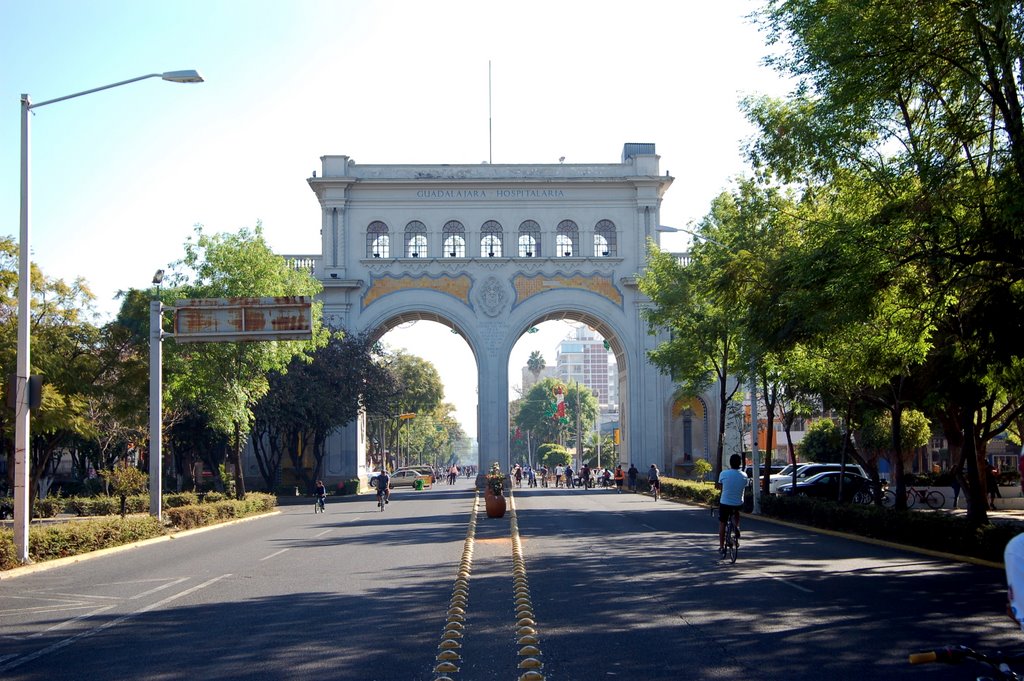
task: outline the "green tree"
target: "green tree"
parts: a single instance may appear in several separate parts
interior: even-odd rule
[[[144,493],[148,487],[148,476],[137,468],[129,464],[125,461],[121,461],[111,469],[101,470],[99,474],[109,486],[114,495],[119,497],[120,503],[120,514],[123,519],[127,513],[127,497]]]
[[[82,440],[92,440],[96,434],[95,426],[88,418],[88,398],[94,391],[98,368],[96,349],[100,337],[99,329],[90,321],[93,315],[93,296],[84,281],[79,279],[71,283],[47,277],[33,265],[31,269],[31,331],[32,335],[31,372],[43,378],[42,405],[31,414],[30,431],[29,490],[32,500],[41,489],[45,493],[63,453],[70,446]],[[0,367],[5,377],[16,373],[17,341],[17,297],[19,253],[17,243],[10,237],[0,238]],[[8,463],[8,484],[13,487],[15,426],[13,411],[0,408],[0,437]]]
[[[807,430],[799,446],[801,460],[822,463],[840,463],[842,452],[842,435],[839,428],[833,420],[825,418],[813,422]]]
[[[591,467],[611,468],[615,462],[613,461],[615,454],[612,436],[600,434],[592,431],[585,436],[583,449],[584,455],[584,463]]]
[[[572,460],[572,455],[570,451],[563,446],[555,443],[544,443],[538,447],[537,454],[539,463],[551,469],[559,465],[565,466],[570,464]]]
[[[894,475],[897,469],[904,469],[913,456],[914,449],[926,444],[931,436],[931,427],[926,415],[917,410],[907,409],[902,412],[901,440],[898,447],[894,447],[891,435],[894,430],[891,422],[892,414],[888,411],[877,411],[868,413],[865,417],[858,438],[861,447],[868,453],[870,458],[885,458],[891,464]]]
[[[320,303],[314,305],[314,340],[213,343],[201,343],[178,346],[175,351],[181,354],[183,371],[168,378],[168,390],[200,405],[209,416],[211,427],[231,437],[231,453],[237,497],[244,497],[245,489],[240,460],[241,449],[252,426],[254,407],[269,390],[269,374],[286,370],[294,357],[310,357],[313,351],[327,341],[327,332],[319,325]],[[185,258],[173,264],[172,282],[192,298],[258,297],[277,296],[315,296],[321,289],[321,284],[307,273],[290,268],[284,258],[273,253],[263,238],[261,225],[257,224],[255,230],[242,229],[236,234],[208,235],[197,225],[194,238],[185,243]]]
[[[793,95],[785,100],[751,98],[745,108],[761,132],[750,148],[750,157],[764,176],[801,186],[806,195],[816,195],[819,204],[839,207],[822,220],[837,238],[858,245],[865,264],[877,261],[876,275],[856,278],[863,295],[835,282],[843,263],[823,252],[817,291],[842,292],[847,311],[875,308],[876,292],[892,290],[888,280],[906,270],[914,279],[902,281],[900,300],[926,315],[936,330],[928,362],[941,358],[948,379],[890,392],[894,442],[899,440],[899,405],[912,393],[936,406],[951,441],[962,440],[970,483],[969,518],[985,522],[984,488],[977,473],[984,462],[984,439],[976,430],[976,419],[1002,388],[1005,371],[1019,361],[1024,271],[1024,121],[1018,71],[1024,52],[1019,3],[867,0],[843,5],[821,0],[771,0],[759,15],[771,41],[788,46],[774,60],[778,68],[798,82]],[[914,379],[912,364],[890,381],[891,388]],[[1016,417],[1011,408],[985,434],[997,432]]]
[[[395,379],[383,364],[383,349],[369,334],[348,335],[338,332],[332,334],[327,344],[314,350],[311,362],[302,357],[293,358],[286,372],[276,372],[270,375],[270,389],[255,407],[252,440],[255,457],[268,492],[272,487],[284,456],[289,456],[294,469],[305,488],[311,492],[316,480],[321,477],[327,439],[332,432],[355,421],[363,409],[370,410],[389,403],[397,393]],[[302,459],[311,454],[314,464],[307,475]]]
[[[681,263],[677,258],[652,246],[647,268],[638,279],[639,289],[651,299],[651,306],[643,310],[652,332],[667,332],[668,338],[647,354],[652,363],[678,383],[676,399],[701,395],[714,384],[718,386],[719,415],[716,450],[713,462],[715,472],[722,471],[728,406],[740,386],[734,378],[742,379],[750,368],[749,355],[744,361],[739,348],[742,320],[719,285],[737,254],[715,237],[721,227],[729,228],[741,220],[732,196],[723,192],[713,203],[711,211],[698,228],[702,238],[693,247],[688,264]]]
[[[533,385],[519,402],[517,413],[513,415],[513,426],[521,431],[529,431],[533,439],[546,442],[559,442],[568,434],[574,448],[578,420],[583,433],[591,431],[598,415],[598,404],[596,398],[586,387],[574,381],[567,386],[559,379],[548,377]],[[555,410],[557,402],[556,389],[563,390],[565,416],[560,419]]]
[[[386,441],[393,444],[402,444],[402,453],[406,452],[404,445],[407,438],[402,431],[410,427],[409,421],[419,417],[419,415],[429,416],[441,405],[444,395],[444,387],[436,367],[427,360],[403,351],[393,353],[385,353],[381,364],[393,377],[395,384],[390,399],[373,406],[371,412],[385,430]],[[402,420],[397,417],[402,414],[417,414],[415,418]],[[394,456],[398,451],[392,451],[390,455]],[[401,461],[394,464],[403,465]]]
[[[527,361],[527,369],[534,377],[535,384],[540,379],[540,375],[546,367],[546,361],[540,350],[534,350],[531,353]]]

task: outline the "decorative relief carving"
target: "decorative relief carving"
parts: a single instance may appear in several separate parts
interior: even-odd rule
[[[511,298],[507,288],[496,276],[490,276],[474,286],[474,302],[488,317],[497,317],[507,306]]]
[[[513,287],[516,292],[516,299],[513,305],[517,306],[533,296],[547,291],[561,289],[573,289],[584,290],[605,297],[617,306],[622,307],[624,300],[623,294],[615,285],[611,277],[594,274],[586,275],[578,273],[570,276],[560,274],[547,276],[540,274],[530,276],[518,275],[513,279]]]
[[[362,300],[363,309],[383,296],[400,291],[414,289],[431,290],[450,295],[469,305],[469,294],[472,282],[468,275],[453,276],[449,275],[428,276],[430,275],[404,276],[386,275],[372,278]]]

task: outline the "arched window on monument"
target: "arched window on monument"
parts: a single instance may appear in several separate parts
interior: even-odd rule
[[[518,257],[540,257],[540,227],[534,220],[526,220],[519,226],[518,245]]]
[[[564,220],[558,224],[556,232],[556,257],[572,257],[574,254],[578,256],[577,249],[577,244],[579,237],[579,229],[575,222],[571,220]]]
[[[491,220],[484,223],[481,228],[481,257],[502,257],[502,240],[503,234],[501,225],[496,221]]]
[[[452,220],[446,223],[442,230],[442,240],[443,248],[442,257],[449,258],[466,258],[466,249],[465,228],[460,222]]]
[[[387,225],[380,221],[374,221],[367,227],[367,252],[366,257],[371,258],[390,258],[390,243],[389,230]]]
[[[410,221],[405,228],[405,248],[407,257],[416,258],[427,257],[428,253],[427,246],[426,227],[421,221]]]
[[[601,220],[595,225],[594,238],[594,257],[612,257],[617,256],[617,244],[615,227],[614,223],[609,220]]]

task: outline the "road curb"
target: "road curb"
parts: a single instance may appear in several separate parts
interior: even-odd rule
[[[928,549],[855,534],[831,530],[824,528],[787,521],[768,516],[745,513],[744,516],[755,521],[759,521],[846,539],[863,543],[915,553],[944,559],[956,562],[961,562],[998,569],[1005,569],[1004,563]],[[712,509],[711,505],[671,499],[677,503]]]
[[[916,553],[933,557],[941,558],[957,562],[964,562],[999,569],[1005,569],[1004,563],[991,561],[983,559],[938,551],[910,545],[897,543],[866,536],[836,531],[809,525],[794,523],[766,516],[752,516],[748,516],[758,520],[798,529],[813,531],[822,534],[839,537],[864,543]]]
[[[11,579],[22,576],[77,563],[86,560],[129,550],[161,542],[171,541],[178,538],[248,521],[280,514],[280,509],[269,512],[191,529],[179,531],[169,534],[67,557],[49,560],[0,571],[0,581]]]

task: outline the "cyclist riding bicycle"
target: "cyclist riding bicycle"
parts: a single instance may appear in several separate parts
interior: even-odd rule
[[[648,484],[659,496],[661,491],[660,472],[655,464],[652,463],[648,471]]]
[[[381,472],[377,477],[377,495],[379,499],[383,495],[385,504],[389,503],[390,491],[390,477],[385,468]]]
[[[326,488],[324,484],[321,480],[317,480],[315,488],[315,496],[322,509],[324,504],[326,495]]]
[[[747,474],[740,469],[742,458],[739,454],[732,454],[730,458],[730,470],[723,470],[715,487],[721,490],[719,514],[719,550],[724,552],[725,544],[725,531],[728,518],[733,515],[736,535],[740,536],[739,524],[740,520],[740,510],[743,506],[745,489],[747,485]]]

